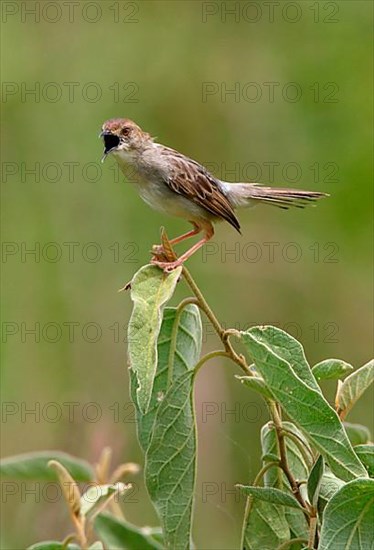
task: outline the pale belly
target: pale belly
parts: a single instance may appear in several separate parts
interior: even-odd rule
[[[166,215],[180,217],[188,220],[201,219],[205,219],[210,216],[206,211],[188,199],[170,190],[163,182],[155,184],[150,183],[137,185],[138,190],[141,197],[150,207]]]
[[[157,176],[150,177],[149,173],[146,178],[138,173],[136,179],[132,179],[132,183],[137,190],[140,196],[151,208],[169,216],[180,217],[190,221],[209,220],[214,218],[209,212],[194,203],[190,200],[169,189],[162,179],[157,179]],[[118,158],[121,169],[126,173],[124,163]]]
[[[113,152],[121,170],[126,174],[126,168],[129,164],[136,168],[136,179],[132,178],[131,182],[137,190],[141,198],[152,208],[168,216],[182,218],[201,226],[213,221],[216,222],[221,220],[208,211],[196,204],[191,200],[171,190],[167,185],[163,179],[167,176],[163,165],[158,165],[158,174],[153,161],[151,169],[147,163],[143,163],[143,165],[133,162],[131,154],[127,155],[123,152]]]

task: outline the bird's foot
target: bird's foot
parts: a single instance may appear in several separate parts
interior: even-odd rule
[[[176,269],[178,267],[182,265],[183,265],[183,261],[180,261],[180,259],[171,262],[161,261],[154,258],[151,261],[152,264],[155,265],[164,270],[164,272],[169,273]]]

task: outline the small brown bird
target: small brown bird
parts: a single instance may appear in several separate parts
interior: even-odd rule
[[[212,175],[199,163],[170,148],[155,142],[153,138],[130,119],[115,118],[104,122],[100,136],[104,142],[104,158],[112,153],[123,172],[128,164],[134,168],[138,178],[135,184],[142,199],[153,208],[165,214],[184,218],[194,226],[192,230],[170,241],[171,244],[176,244],[201,232],[205,236],[173,262],[164,262],[154,258],[152,262],[165,270],[170,271],[183,264],[190,256],[211,239],[214,233],[213,223],[224,220],[231,224],[240,234],[240,225],[234,211],[237,207],[247,207],[262,203],[286,209],[292,206],[302,208],[309,203],[328,195],[324,193],[284,188],[273,188],[254,183],[230,183],[222,181]]]

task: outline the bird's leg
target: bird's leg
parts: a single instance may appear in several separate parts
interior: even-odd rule
[[[180,236],[170,240],[169,243],[172,245],[178,244],[184,240],[194,236],[198,234],[202,231],[202,228],[193,223],[194,229]]]
[[[170,245],[174,245],[179,243],[186,239],[190,238],[196,235],[202,231],[202,230],[203,229],[196,224],[197,223],[191,222],[194,227],[194,229],[182,235],[170,240],[169,243]],[[152,250],[152,254],[156,256],[163,255],[161,254],[165,251],[164,250],[162,245],[153,245]]]
[[[214,230],[212,224],[206,224],[204,228],[200,227],[200,232],[203,228],[205,231],[204,237],[196,243],[176,260],[172,262],[159,261],[155,259],[150,262],[159,267],[164,269],[164,271],[169,272],[180,266],[198,250],[207,242],[212,238],[214,234]]]

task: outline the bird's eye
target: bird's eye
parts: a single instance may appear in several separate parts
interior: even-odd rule
[[[130,128],[128,127],[124,127],[123,129],[122,127],[121,134],[123,136],[128,136],[130,132]]]

